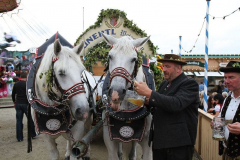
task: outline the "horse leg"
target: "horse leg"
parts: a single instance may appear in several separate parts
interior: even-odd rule
[[[47,144],[48,148],[49,152],[50,152],[51,158],[53,160],[58,160],[59,158],[59,152],[57,148],[57,145],[54,138],[53,139],[50,135],[46,134],[45,135],[46,139],[45,139],[48,145]]]
[[[114,140],[115,141],[111,141],[109,134],[108,125],[106,120],[103,125],[103,136],[104,142],[107,148],[108,152],[108,160],[119,160],[118,153],[119,142]],[[105,119],[105,112],[103,112],[102,119]]]
[[[129,160],[136,160],[136,148],[137,142],[135,141],[132,142],[132,147],[130,152],[129,155]]]
[[[141,145],[143,156],[143,160],[152,160],[152,151],[151,147],[152,149],[151,145],[149,148],[148,143],[148,139],[150,131],[150,127],[151,119],[152,119],[151,115],[147,117],[145,118],[147,118],[146,123],[146,127],[145,131],[144,136],[141,142],[138,143]]]
[[[71,143],[70,140],[67,140],[67,143],[65,156],[65,160],[70,160],[71,147]]]
[[[118,148],[118,154],[119,160],[123,160],[123,156],[122,143],[120,141]]]

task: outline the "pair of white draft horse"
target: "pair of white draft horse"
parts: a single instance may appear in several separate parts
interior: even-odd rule
[[[45,91],[46,85],[46,76],[39,78],[40,74],[50,68],[52,64],[52,59],[57,58],[58,60],[54,63],[53,68],[60,86],[64,91],[78,83],[82,83],[82,75],[86,75],[89,80],[92,87],[96,86],[96,83],[92,75],[87,72],[80,59],[81,52],[83,49],[83,43],[72,49],[62,46],[59,41],[55,41],[54,44],[50,45],[47,49],[37,72],[36,75],[35,85],[37,97],[47,104],[52,105],[55,103],[48,97],[47,91]],[[88,101],[89,91],[87,86],[85,86],[86,93],[77,94],[71,97],[68,102],[72,115],[77,121],[69,133],[61,133],[54,136],[45,133],[46,140],[51,157],[54,160],[59,159],[59,153],[56,144],[55,139],[62,135],[67,141],[67,150],[65,156],[66,160],[70,158],[70,153],[72,141],[70,133],[72,135],[75,141],[80,140],[91,127],[91,118],[88,114],[89,110],[89,105]],[[112,48],[109,53],[109,73],[117,67],[124,67],[130,74],[133,73],[135,64],[138,57],[137,56],[136,48],[143,46],[148,41],[150,37],[141,38],[134,40],[130,37],[126,36],[121,38],[115,38],[109,35],[103,34],[104,38],[108,44],[112,45]],[[147,145],[150,126],[151,115],[148,115],[146,121],[146,127],[142,142],[133,141],[126,144],[116,140],[110,141],[107,124],[105,120],[103,127],[103,133],[104,141],[108,151],[109,156],[109,160],[125,159],[136,160],[136,147],[138,142],[141,145],[143,153],[143,160],[151,160],[152,156],[151,147]],[[120,97],[124,97],[124,91],[132,85],[122,77],[116,76],[111,80],[110,89],[117,92]],[[145,77],[140,65],[136,76],[136,80],[145,82]],[[127,104],[123,99],[119,99],[121,110],[129,110]],[[102,119],[105,119],[105,112],[103,111]],[[119,157],[119,153],[123,153],[123,157]],[[85,157],[90,157],[88,152]],[[56,90],[55,88],[56,94],[60,94]],[[35,114],[32,114],[34,120]]]

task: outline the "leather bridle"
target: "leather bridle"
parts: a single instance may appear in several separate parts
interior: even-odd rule
[[[54,71],[53,69],[52,72],[53,82],[52,84],[54,84],[54,82],[57,88],[57,90],[59,90],[61,94],[61,95],[60,99],[56,97],[58,96],[51,90],[49,90],[48,95],[50,99],[54,101],[61,102],[68,100],[72,97],[78,94],[82,93],[86,93],[85,89],[84,84],[83,82],[78,82],[80,83],[75,84],[69,88],[65,90],[63,89],[62,88],[58,81],[58,80]],[[55,58],[53,58],[52,63],[52,70],[54,66],[54,64],[59,58],[57,57]],[[55,85],[51,86],[53,87]]]
[[[126,69],[122,67],[118,67],[114,68],[110,74],[110,85],[112,80],[115,77],[121,77],[125,79],[130,83],[131,83],[132,86],[134,82],[133,82],[136,77],[138,69],[138,60],[136,60],[135,63],[134,69],[132,74],[129,73]],[[137,50],[135,46],[134,49],[136,52],[137,54]],[[113,48],[113,47],[114,46],[110,47]]]

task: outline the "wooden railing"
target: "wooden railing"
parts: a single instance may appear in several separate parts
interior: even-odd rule
[[[199,155],[203,160],[221,160],[222,158],[222,157],[218,155],[218,141],[212,139],[212,129],[210,128],[210,124],[213,118],[213,116],[200,109],[198,109],[198,127],[197,136],[196,140],[195,149]]]

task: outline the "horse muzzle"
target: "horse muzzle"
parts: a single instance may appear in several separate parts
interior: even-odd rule
[[[90,112],[86,109],[83,110],[82,108],[77,108],[79,109],[76,109],[74,116],[76,120],[78,120],[82,121],[88,118],[88,112]]]

